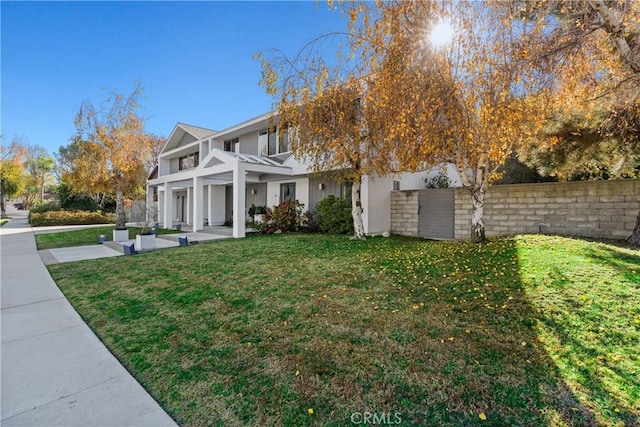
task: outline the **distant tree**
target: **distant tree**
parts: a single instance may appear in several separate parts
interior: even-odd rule
[[[537,165],[530,165],[519,160],[518,155],[514,152],[511,156],[507,158],[503,165],[498,168],[496,172],[497,178],[495,179],[494,184],[508,184],[531,183],[558,181],[554,176],[547,176],[538,172]]]
[[[124,206],[124,196],[137,191],[144,185],[146,177],[145,160],[151,155],[149,141],[144,134],[144,120],[139,114],[139,99],[142,94],[142,86],[137,82],[132,92],[126,97],[113,90],[106,100],[96,108],[90,101],[83,102],[75,117],[76,126],[79,155],[76,159],[76,179],[82,179],[85,183],[86,189],[92,193],[104,193],[111,189],[116,193],[116,228],[125,228],[126,218]]]
[[[158,135],[151,133],[147,133],[143,136],[147,139],[147,144],[149,148],[149,154],[145,160],[145,166],[148,174],[149,174],[158,163],[159,156],[167,141],[166,137]]]
[[[101,209],[105,209],[107,203],[115,197],[115,192],[114,188],[106,183],[100,183],[89,178],[92,173],[90,161],[86,156],[90,151],[90,143],[76,136],[72,138],[70,144],[59,147],[57,158],[57,168],[58,178],[62,186],[58,191],[62,193],[61,200],[61,205],[65,205],[62,199],[71,204],[91,206],[91,203],[86,203],[82,200],[85,196],[91,198],[95,204]]]
[[[589,122],[582,117],[575,118],[565,113],[558,113],[558,119],[550,122],[541,136],[538,144],[532,144],[522,151],[521,156],[527,164],[532,166],[544,176],[555,177],[561,180],[584,180],[626,178],[640,178],[640,151],[634,149],[632,144],[623,144],[615,137],[603,135],[598,128],[602,115],[598,114]]]
[[[3,218],[6,214],[6,200],[11,198],[20,193],[24,184],[24,165],[25,143],[21,137],[13,137],[10,142],[5,143],[4,137],[0,135],[0,214]]]
[[[27,180],[24,195],[26,208],[31,207],[36,198],[42,203],[44,196],[45,187],[55,164],[54,158],[50,156],[45,147],[35,145],[26,147],[25,161],[24,162],[26,176]]]

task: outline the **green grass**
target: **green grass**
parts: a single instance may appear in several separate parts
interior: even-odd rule
[[[97,244],[98,235],[106,235],[110,241],[112,237],[113,226],[106,226],[102,227],[95,227],[70,231],[66,231],[55,233],[35,234],[36,244],[38,250],[78,246],[93,245]],[[129,227],[129,238],[134,240],[136,235],[141,229],[141,227]],[[166,234],[177,233],[177,230],[158,228],[158,234]]]
[[[0,227],[5,225],[10,219],[11,218],[0,218]]]
[[[181,425],[211,425],[350,425],[353,412],[399,415],[403,425],[527,425],[637,425],[640,421],[640,252],[609,245],[557,237],[530,236],[493,240],[484,245],[456,242],[434,242],[397,238],[373,238],[363,242],[335,236],[283,234],[222,241],[125,257],[50,265],[50,272],[81,315],[122,362]]]

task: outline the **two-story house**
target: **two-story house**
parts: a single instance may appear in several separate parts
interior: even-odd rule
[[[314,174],[308,166],[295,159],[291,152],[287,133],[279,128],[277,120],[269,113],[220,131],[178,123],[173,130],[159,156],[158,164],[147,183],[147,193],[150,203],[154,193],[158,202],[158,220],[163,227],[170,228],[177,222],[189,224],[194,231],[202,230],[205,225],[233,224],[233,237],[244,237],[248,209],[252,204],[263,206],[274,206],[286,200],[297,200],[304,204],[306,210],[313,210],[319,201],[330,195],[350,197],[351,186],[347,183],[339,183],[328,174]],[[370,235],[390,230],[390,194],[391,190],[423,188],[422,174],[405,174],[401,177],[364,177],[361,192],[365,232]]]

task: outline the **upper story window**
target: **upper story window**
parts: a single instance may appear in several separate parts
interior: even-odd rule
[[[185,170],[194,168],[198,166],[199,162],[199,152],[194,152],[179,158],[179,170]]]
[[[236,150],[236,144],[240,143],[239,142],[239,138],[235,138],[231,140],[224,141],[224,151],[231,152],[235,152]]]
[[[284,128],[286,129],[281,129],[279,137],[279,151],[280,153],[284,153],[290,151],[289,139],[289,135],[288,128]]]
[[[261,130],[259,134],[259,151],[262,156],[269,156],[284,153],[290,151],[289,138],[287,129],[278,131],[277,127],[275,126],[270,128]]]

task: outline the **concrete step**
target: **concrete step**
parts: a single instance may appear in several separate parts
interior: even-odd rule
[[[124,253],[123,245],[129,242],[121,242],[107,241],[103,243],[103,245],[115,250],[120,251],[118,252]]]

